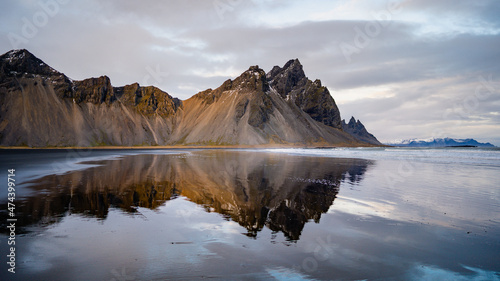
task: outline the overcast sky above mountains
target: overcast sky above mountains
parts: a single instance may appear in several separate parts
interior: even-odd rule
[[[348,119],[354,114],[381,141],[403,138],[449,137],[462,138],[470,137],[500,146],[500,16],[500,1],[415,0],[399,1],[269,1],[265,0],[133,1],[9,0],[0,2],[0,53],[24,47],[56,69],[76,80],[108,74],[114,86],[134,83],[157,86],[176,97],[185,99],[206,88],[217,88],[225,79],[237,77],[251,65],[258,65],[268,71],[275,65],[282,65],[292,58],[299,58],[309,79],[321,79],[337,102],[343,118]]]

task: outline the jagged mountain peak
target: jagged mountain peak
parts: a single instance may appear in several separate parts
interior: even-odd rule
[[[1,75],[8,76],[20,75],[27,74],[47,76],[57,75],[61,75],[61,73],[57,71],[38,58],[27,50],[25,49],[19,49],[15,50],[12,50],[0,56],[0,69]]]
[[[264,70],[258,67],[260,66],[256,65],[254,66],[250,66],[249,69],[240,75],[240,77],[243,76],[245,76],[245,74],[251,74],[255,76],[259,79],[261,79],[266,78],[266,74]]]
[[[25,49],[16,49],[9,51],[0,57],[5,57],[11,60],[15,60],[24,58],[26,56],[33,56],[34,58],[34,55],[27,50]]]
[[[3,55],[1,56],[3,57],[5,56],[11,58],[19,57],[23,56],[27,53],[31,54],[30,52],[25,49],[14,49],[12,50],[7,52]]]
[[[303,70],[303,66],[298,59],[292,59],[287,62],[283,67],[276,66],[267,74],[267,78],[271,84],[275,86],[278,92],[281,96],[286,96],[286,93],[290,91],[290,89],[298,85],[302,80],[307,78]]]
[[[253,90],[265,92],[269,89],[269,84],[266,75],[265,71],[257,65],[251,66],[248,70],[244,72],[231,83],[231,89],[236,89]]]
[[[284,98],[295,88],[304,86],[308,80],[298,59],[290,60],[282,67],[276,66],[267,74],[267,78],[271,86]]]
[[[315,86],[319,87],[323,87],[322,84],[321,80],[320,79],[316,79],[313,83]]]
[[[264,70],[255,65],[256,66],[251,66],[239,76],[233,80],[231,79],[226,80],[222,85],[215,89],[210,88],[205,90],[198,93],[189,99],[201,99],[205,104],[209,105],[213,103],[220,98],[225,95],[231,94],[231,91],[238,91],[242,93],[256,92],[263,93],[267,92],[269,89],[269,84]]]
[[[253,72],[257,72],[264,71],[257,65],[253,66],[250,66],[248,70],[247,71]]]
[[[340,118],[340,114],[334,100],[326,87],[322,86],[321,81],[318,79],[313,82],[306,77],[302,65],[298,59],[291,59],[283,67],[275,66],[267,75],[270,87],[276,91],[281,97],[289,102],[292,102],[302,110],[308,114],[315,120],[329,126],[339,129],[341,128]]]
[[[362,141],[376,145],[381,145],[381,144],[376,138],[376,137],[369,133],[365,127],[361,122],[360,120],[357,120],[352,116],[348,123],[345,122],[345,119],[341,122],[343,130],[358,139]]]
[[[294,58],[296,59],[291,59],[285,64],[283,68],[285,69],[292,68],[302,68],[302,64],[300,62],[298,58]]]
[[[365,127],[361,121],[358,119],[357,121],[356,118],[353,116],[352,115],[348,123],[346,123],[344,118],[342,121],[342,126],[344,127],[346,126],[359,129],[364,129]]]
[[[352,116],[347,124],[346,125],[345,120],[342,120],[343,124],[343,126],[347,126],[352,128],[356,128],[356,130],[361,130],[365,129],[365,127],[363,123],[358,119],[357,121],[356,118]]]

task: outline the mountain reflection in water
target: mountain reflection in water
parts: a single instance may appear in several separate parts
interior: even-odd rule
[[[312,220],[319,222],[322,213],[326,212],[333,203],[343,180],[353,182],[360,181],[370,162],[365,160],[353,159],[290,156],[278,154],[238,151],[209,150],[211,151],[195,151],[187,154],[167,155],[146,154],[125,156],[119,159],[89,162],[83,163],[93,165],[86,169],[73,171],[62,175],[51,175],[40,178],[33,182],[30,188],[36,191],[34,196],[19,199],[18,214],[18,226],[25,227],[57,223],[66,215],[77,214],[102,219],[106,219],[110,207],[115,207],[132,214],[138,212],[138,207],[154,209],[179,196],[183,196],[202,206],[209,212],[217,212],[247,228],[247,236],[254,237],[265,226],[276,232],[282,231],[288,240],[298,240],[306,222]],[[6,206],[2,206],[0,210],[7,210]],[[0,213],[4,218],[7,213]]]

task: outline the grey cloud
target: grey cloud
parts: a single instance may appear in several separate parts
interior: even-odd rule
[[[477,36],[465,35],[442,41],[428,42],[424,39],[412,38],[408,40],[399,40],[392,45],[367,47],[366,51],[369,55],[356,58],[354,64],[348,64],[332,78],[332,84],[339,88],[349,88],[420,80],[438,77],[446,77],[469,73],[471,75],[478,72],[489,73],[500,73],[500,66],[490,58],[500,56],[500,49],[493,47],[500,45],[500,36]]]
[[[387,140],[396,138],[431,137],[436,132],[440,132],[452,137],[476,137],[469,127],[476,127],[479,136],[495,138],[496,132],[487,128],[493,126],[499,127],[499,116],[490,114],[490,112],[497,112],[500,107],[500,96],[498,87],[495,93],[491,93],[485,98],[475,96],[475,89],[480,82],[474,82],[468,77],[464,79],[458,78],[437,84],[433,81],[429,80],[422,83],[407,83],[405,88],[398,88],[393,91],[398,94],[392,97],[357,100],[338,105],[345,118],[353,114],[363,122],[375,135]],[[432,86],[425,86],[426,82]],[[394,137],[397,133],[401,136]]]
[[[423,12],[433,16],[437,19],[451,18],[455,18],[462,21],[462,24],[467,25],[489,25],[488,27],[500,28],[500,19],[498,16],[500,13],[500,2],[493,0],[474,1],[462,0],[442,0],[438,1],[430,0],[408,0],[404,5],[404,9],[409,9],[418,12]]]

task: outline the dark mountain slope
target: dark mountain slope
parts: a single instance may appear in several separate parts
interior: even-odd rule
[[[363,142],[369,143],[375,145],[382,145],[376,138],[376,137],[368,132],[363,124],[358,120],[358,121],[353,117],[351,117],[350,121],[346,125],[345,120],[342,120],[342,126],[343,130],[357,139]]]
[[[329,126],[339,129],[341,129],[340,117],[340,113],[334,100],[330,94],[327,88],[322,86],[319,78],[313,82],[306,77],[303,68],[298,59],[287,61],[283,68],[276,66],[266,75],[272,88],[284,99],[288,101],[292,101],[295,105],[308,114],[315,120]]]

